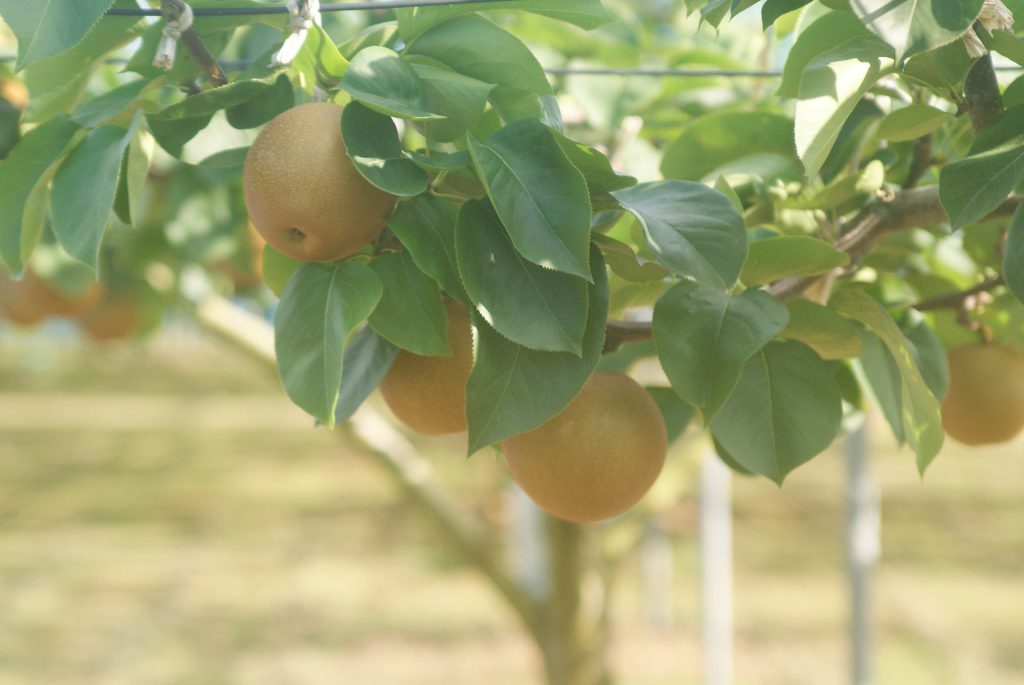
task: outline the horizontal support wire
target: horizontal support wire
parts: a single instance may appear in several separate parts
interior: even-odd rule
[[[503,2],[508,0],[379,0],[367,2],[333,3],[320,3],[319,12],[334,12],[368,10],[377,10],[439,6],[486,4],[497,2]],[[288,6],[268,6],[266,7],[236,8],[193,8],[193,15],[197,17],[206,16],[233,16],[289,14]],[[107,16],[145,16],[158,17],[162,16],[161,9],[123,8],[111,8],[106,11]]]

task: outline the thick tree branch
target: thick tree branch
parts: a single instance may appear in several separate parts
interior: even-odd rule
[[[539,640],[545,630],[540,606],[504,569],[499,561],[491,552],[486,536],[466,523],[435,479],[430,463],[417,454],[414,446],[373,408],[364,405],[336,434],[358,447],[387,471],[418,507],[432,519],[461,553],[481,570],[515,610],[531,634]],[[196,317],[203,328],[245,351],[276,374],[273,328],[262,318],[244,310],[223,298],[213,297],[197,306]]]
[[[919,311],[953,308],[958,308],[969,298],[982,293],[988,292],[1006,283],[1004,276],[1000,275],[988,279],[969,289],[947,293],[923,300],[909,306]]]

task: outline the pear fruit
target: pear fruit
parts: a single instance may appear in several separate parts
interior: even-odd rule
[[[1024,355],[998,343],[953,348],[948,354],[950,381],[948,392],[942,407],[942,423],[947,434],[965,445],[974,446],[1006,442],[1018,434],[1024,426]]]
[[[437,435],[460,432],[467,429],[465,392],[473,361],[473,341],[469,314],[464,305],[453,299],[445,303],[448,320],[446,336],[453,353],[449,356],[421,356],[405,350],[400,351],[388,373],[380,383],[379,388],[384,399],[397,418],[417,432],[428,435]]]
[[[563,411],[537,428],[504,441],[503,449],[512,477],[539,506],[554,516],[576,523],[588,523],[615,516],[635,504],[653,485],[663,466],[667,450],[667,432],[661,412],[651,396],[629,376],[616,372],[595,372],[578,395]]]
[[[383,230],[385,220],[393,210],[397,198],[374,187],[361,176],[348,156],[339,130],[343,108],[333,103],[308,103],[290,109],[274,118],[259,134],[248,152],[243,169],[244,196],[250,219],[258,232],[271,246],[291,258],[304,261],[332,261],[351,255],[371,243]]]
[[[26,270],[18,281],[5,276],[0,281],[0,313],[13,322],[25,326],[37,323],[48,317],[75,317],[91,307],[100,299],[104,290],[101,284],[95,283],[88,286],[83,292],[74,295],[64,293],[31,270]]]
[[[144,316],[143,308],[138,299],[128,291],[109,293],[101,299],[92,307],[80,315],[78,319],[79,326],[86,337],[95,342],[108,342],[132,338],[138,334],[142,327]]]

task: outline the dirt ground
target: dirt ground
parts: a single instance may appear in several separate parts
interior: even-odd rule
[[[58,325],[31,334],[0,328],[0,685],[520,685],[540,682],[537,656],[512,615],[480,575],[445,548],[428,521],[406,502],[379,467],[292,408],[272,376],[235,352],[181,325],[141,347],[88,348]],[[872,468],[882,489],[884,554],[875,581],[876,665],[879,685],[1018,685],[1024,681],[1024,442],[989,451],[947,448],[922,482],[908,450],[897,452],[879,422],[872,422]],[[734,478],[736,670],[737,685],[826,685],[847,683],[846,591],[842,542],[844,462],[838,450],[797,471],[782,489],[762,480]],[[673,468],[681,484],[661,519],[672,534],[672,587],[655,598],[644,584],[639,557],[628,565],[616,598],[614,662],[620,685],[695,685],[700,682],[696,497],[688,479],[695,450],[679,449]],[[432,441],[423,446],[469,516],[502,517],[506,480],[500,461],[483,454],[465,461],[458,440]],[[670,625],[658,625],[648,617],[651,604],[670,606]]]

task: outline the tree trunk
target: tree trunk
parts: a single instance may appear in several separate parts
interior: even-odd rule
[[[607,587],[592,547],[593,539],[586,528],[545,516],[550,579],[550,592],[543,602],[540,620],[541,633],[536,636],[543,656],[547,685],[610,685],[612,681],[606,651],[609,636],[607,610]]]

